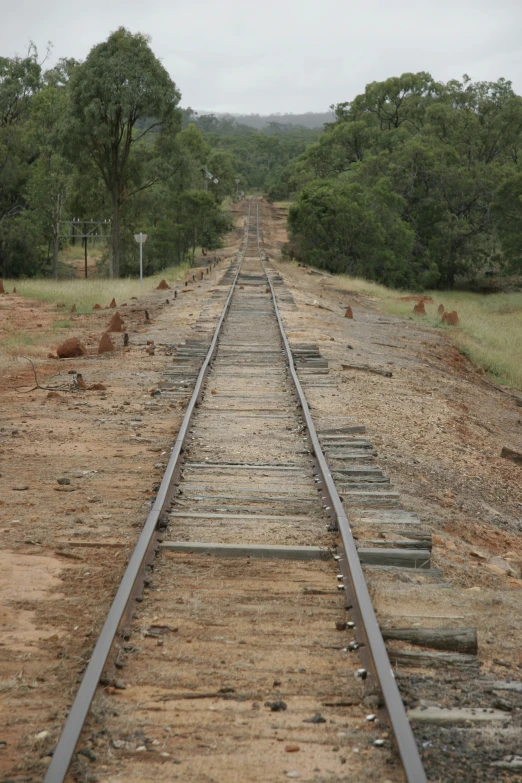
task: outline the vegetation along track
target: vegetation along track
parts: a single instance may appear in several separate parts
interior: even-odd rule
[[[358,551],[322,449],[348,460],[347,475],[378,480],[379,471],[371,465],[371,447],[357,426],[315,429],[293,362],[322,366],[312,349],[290,349],[277,306],[277,274],[267,270],[260,249],[258,203],[250,203],[242,249],[226,274],[232,287],[203,363],[160,489],[92,655],[46,775],[46,783],[65,780],[70,768],[73,779],[117,780],[270,781],[284,776],[326,780],[383,780],[422,783],[426,778],[368,593],[360,560],[372,558],[372,549]],[[406,558],[429,559],[429,551],[409,549]]]

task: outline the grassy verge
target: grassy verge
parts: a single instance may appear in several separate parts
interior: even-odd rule
[[[418,319],[427,325],[446,330],[451,340],[461,352],[470,358],[472,362],[493,376],[496,381],[518,389],[522,389],[522,293],[481,294],[459,291],[429,291],[425,293],[434,300],[425,304],[427,315]],[[339,275],[327,284],[370,297],[384,312],[403,317],[418,317],[413,315],[414,300],[406,301],[401,297],[407,296],[408,292],[394,290],[365,280]],[[456,310],[459,317],[459,327],[450,327],[441,324],[437,311],[438,304],[443,304],[446,311]]]
[[[4,280],[4,287],[9,291],[16,286],[17,293],[23,296],[51,303],[62,303],[69,309],[75,303],[78,314],[90,312],[95,304],[108,305],[114,296],[117,303],[128,302],[131,297],[138,297],[155,289],[159,282],[164,278],[170,285],[182,280],[188,268],[187,264],[167,268],[152,276],[145,278],[141,289],[139,279],[134,278],[110,279],[101,278],[61,280],[57,281],[49,279]]]

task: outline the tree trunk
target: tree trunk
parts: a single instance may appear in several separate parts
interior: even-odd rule
[[[454,288],[455,278],[455,264],[453,260],[451,260],[449,265],[448,274],[448,286],[451,291]]]
[[[458,253],[459,246],[457,241],[451,242],[451,248],[449,256],[447,271],[447,284],[449,289],[452,290],[454,287],[455,282],[456,272]]]
[[[58,262],[59,240],[59,235],[55,230],[53,237],[53,275],[55,279],[58,279]]]
[[[112,235],[112,257],[110,267],[110,278],[118,278],[120,273],[120,205],[118,195],[117,193],[113,193],[113,212]]]
[[[53,222],[53,275],[55,279],[58,279],[58,256],[59,248],[60,226],[63,198],[62,193],[58,193],[56,200],[56,209]]]

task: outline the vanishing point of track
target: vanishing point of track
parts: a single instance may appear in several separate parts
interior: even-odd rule
[[[249,203],[243,247],[227,273],[232,283],[221,315],[205,355],[157,497],[141,533],[93,651],[45,777],[45,783],[61,783],[65,780],[102,675],[131,634],[137,599],[141,602],[159,548],[179,559],[182,568],[194,572],[194,584],[198,584],[198,557],[213,555],[222,562],[258,565],[246,581],[254,583],[258,572],[274,607],[267,618],[260,611],[258,634],[266,634],[271,622],[285,624],[300,612],[298,596],[288,595],[287,582],[303,583],[316,568],[322,582],[335,581],[330,560],[335,557],[339,571],[336,589],[344,591],[347,626],[355,637],[345,664],[349,673],[374,686],[382,699],[385,716],[408,783],[425,783],[426,777],[374,612],[350,526],[329,469],[294,364],[294,359],[280,316],[274,283],[265,265],[260,245],[258,203]],[[321,681],[309,675],[297,678],[299,694],[321,695]],[[270,651],[260,647],[257,652],[269,669]],[[177,540],[163,543],[165,529]],[[206,597],[212,590],[212,583],[204,588]],[[311,633],[305,624],[298,633]],[[225,568],[221,579],[231,579]],[[252,690],[257,685],[252,673]]]

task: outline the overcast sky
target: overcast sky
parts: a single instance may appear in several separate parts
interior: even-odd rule
[[[315,0],[147,0],[89,0],[80,3],[69,0],[1,0],[0,55],[24,54],[31,39],[43,54],[48,40],[54,44],[52,60],[64,56],[85,59],[90,48],[120,26],[150,35],[152,49],[161,60],[182,92],[182,104],[200,110],[256,113],[322,111],[334,103],[352,99],[369,82],[411,71],[425,70],[441,81],[461,77],[465,72],[477,80],[511,79],[517,92],[522,93],[522,0]]]

